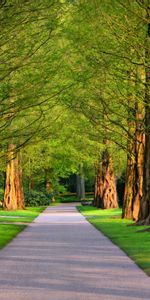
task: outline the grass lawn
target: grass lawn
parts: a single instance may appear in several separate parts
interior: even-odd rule
[[[120,247],[128,256],[134,260],[137,265],[141,268],[150,276],[150,232],[136,232],[143,229],[148,227],[145,226],[126,226],[133,223],[132,221],[128,220],[121,220],[121,209],[114,209],[104,210],[98,209],[94,207],[83,206],[79,205],[78,209],[88,220],[94,226],[112,240],[112,242]]]
[[[0,210],[0,249],[2,248],[8,243],[20,232],[27,227],[25,226],[27,225],[23,225],[13,224],[16,222],[30,223],[31,222],[46,208],[44,207],[29,207],[25,209],[27,210],[8,211]],[[11,222],[11,224],[1,224],[1,222]]]

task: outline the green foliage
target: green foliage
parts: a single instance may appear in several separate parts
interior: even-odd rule
[[[126,226],[134,223],[130,220],[121,219],[121,209],[115,209],[105,210],[97,209],[93,207],[83,207],[79,206],[78,208],[81,213],[86,216],[89,222],[93,225],[99,230],[101,231],[108,237],[118,246],[125,252],[126,252],[129,257],[134,260],[137,265],[141,268],[150,276],[150,254],[149,250],[150,246],[150,236],[149,232],[141,232],[137,233],[139,227],[133,226]],[[144,230],[147,226],[143,226],[139,228]]]
[[[55,78],[57,75],[57,70],[62,53],[59,48],[58,38],[60,31],[60,21],[65,13],[64,4],[58,0],[49,2],[48,0],[30,1],[25,2],[21,0],[18,4],[16,1],[11,0],[6,2],[1,5],[0,15],[1,31],[1,48],[0,52],[1,58],[1,69],[0,104],[0,109],[1,119],[0,127],[1,129],[0,140],[3,145],[13,137],[13,141],[19,145],[29,142],[31,138],[33,139],[45,131],[45,127],[49,132],[59,110],[55,109],[56,99],[54,99],[59,93],[60,87]]]
[[[2,188],[0,188],[0,204],[3,200],[4,194],[4,189]]]
[[[125,0],[123,6],[121,1],[113,0],[103,1],[99,0],[95,1],[82,0],[76,1],[58,0],[54,1],[44,0],[18,1],[11,0],[2,2],[0,14],[1,28],[1,62],[0,112],[1,116],[0,127],[1,154],[0,171],[5,170],[5,162],[4,157],[8,143],[13,140],[21,149],[21,162],[24,176],[43,186],[47,179],[52,185],[52,194],[66,191],[59,183],[59,178],[67,178],[71,175],[77,173],[79,164],[83,163],[86,179],[86,188],[90,191],[93,186],[95,173],[94,166],[100,154],[104,149],[106,140],[108,141],[107,146],[112,157],[116,175],[120,177],[125,168],[128,133],[128,122],[135,120],[135,110],[132,103],[129,103],[129,94],[133,95],[139,103],[143,103],[145,98],[143,90],[146,86],[136,74],[138,68],[145,66],[144,54],[145,40],[145,31],[147,24],[145,17],[146,1],[129,1]],[[26,205],[38,205],[42,203],[47,204],[48,199],[47,195],[34,191],[29,194],[25,193]],[[132,71],[134,75],[135,84],[129,84],[129,75]]]
[[[50,203],[50,195],[47,194],[39,191],[32,190],[28,193],[27,191],[25,194],[25,205],[28,206],[38,207],[39,206],[48,206]]]
[[[90,2],[86,0],[77,2],[70,8],[70,17],[65,24],[65,29],[66,36],[70,43],[70,47],[72,50],[71,54],[67,62],[72,80],[76,81],[76,89],[66,92],[64,102],[68,101],[68,105],[78,112],[83,113],[86,117],[93,124],[94,130],[93,138],[100,143],[98,150],[102,150],[104,139],[109,141],[109,147],[115,162],[115,167],[118,173],[120,166],[123,169],[126,162],[124,152],[119,149],[126,150],[128,130],[129,112],[132,108],[133,104],[128,102],[129,92],[135,97],[139,103],[144,101],[144,93],[140,78],[134,77],[135,83],[129,85],[129,76],[130,72],[136,73],[138,67],[144,63],[143,51],[145,42],[145,35],[146,21],[143,17],[145,13],[145,5],[139,5],[138,1],[125,1],[124,5],[118,1],[114,1],[112,6],[112,0],[106,2],[99,0],[95,2]],[[132,115],[132,120],[136,117]]]

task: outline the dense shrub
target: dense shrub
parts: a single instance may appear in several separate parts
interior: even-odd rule
[[[29,192],[25,192],[25,206],[42,206],[49,205],[50,203],[50,195],[47,194],[39,191],[37,191],[33,190]]]

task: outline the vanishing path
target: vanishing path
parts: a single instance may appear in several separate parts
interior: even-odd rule
[[[59,206],[47,208],[26,230],[17,236],[7,247],[0,251],[0,300],[99,300],[129,300],[150,299],[150,278],[146,275],[120,250],[86,221],[84,217],[76,211],[74,205],[67,205],[63,204]]]

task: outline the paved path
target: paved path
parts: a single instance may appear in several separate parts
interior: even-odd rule
[[[34,223],[30,224],[27,229],[16,238],[5,248],[0,252],[0,300],[102,300],[129,300],[150,299],[150,278],[146,275],[120,250],[86,221],[85,218],[78,213],[73,205],[62,205],[55,207],[50,207],[36,219]]]

